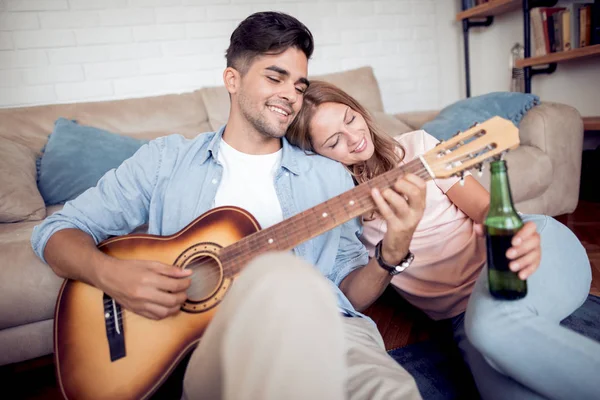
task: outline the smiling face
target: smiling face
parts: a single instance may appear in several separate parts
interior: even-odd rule
[[[374,147],[371,133],[363,116],[345,104],[340,103],[326,102],[317,107],[310,124],[311,141],[314,149],[317,153],[340,162],[348,166],[368,160],[374,154]]]
[[[233,102],[232,107],[236,107],[244,118],[257,133],[268,138],[280,138],[284,136],[288,127],[291,123],[302,106],[302,96],[308,85],[307,74],[307,67],[308,61],[305,54],[299,49],[292,47],[277,55],[265,55],[256,57],[243,75],[237,75],[238,83],[231,94]]]

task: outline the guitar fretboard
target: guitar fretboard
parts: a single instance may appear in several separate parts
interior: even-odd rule
[[[352,219],[375,209],[376,207],[371,195],[371,189],[376,188],[383,190],[392,186],[397,179],[406,173],[413,173],[428,181],[430,176],[420,159],[416,159],[404,165],[389,171],[361,184],[350,190],[320,204],[295,215],[266,229],[254,233],[226,247],[221,250],[220,258],[224,265],[224,274],[229,275],[236,275],[252,258],[269,251],[287,251],[306,241],[318,236]]]

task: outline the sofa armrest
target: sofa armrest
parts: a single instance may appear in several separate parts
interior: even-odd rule
[[[439,114],[440,110],[428,110],[426,111],[410,112],[393,114],[395,118],[400,120],[415,130],[419,129],[427,122],[432,120]]]
[[[547,215],[554,216],[573,212],[578,204],[583,142],[583,123],[580,113],[574,108],[565,104],[545,102],[528,111],[520,123],[519,127],[521,144],[536,147],[548,155],[552,164],[552,170],[548,172],[553,174],[550,186],[539,198],[535,199]]]

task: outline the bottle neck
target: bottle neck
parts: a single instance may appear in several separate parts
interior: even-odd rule
[[[513,204],[512,198],[505,160],[493,161],[491,167],[490,204],[489,212],[493,214],[500,213],[498,214],[516,213]]]

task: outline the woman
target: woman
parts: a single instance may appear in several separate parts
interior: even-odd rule
[[[456,343],[470,368],[482,397],[486,399],[597,398],[600,392],[600,381],[596,376],[600,363],[600,344],[560,325],[560,321],[569,315],[586,300],[591,282],[591,269],[585,250],[571,231],[553,218],[540,215],[523,215],[525,225],[515,237],[507,255],[511,259],[510,268],[518,272],[520,278],[528,280],[528,296],[518,301],[499,301],[492,298],[487,290],[486,253],[481,225],[489,207],[489,194],[472,176],[466,174],[464,185],[457,185],[457,178],[428,181],[425,213],[412,238],[410,249],[415,256],[413,263],[403,272],[393,277],[392,285],[407,300],[435,320],[446,320],[451,323]],[[381,132],[365,109],[348,94],[326,82],[312,81],[304,96],[302,109],[285,137],[294,145],[344,163],[359,184],[399,165],[405,164],[434,147],[438,141],[423,130],[402,134],[394,139]],[[376,244],[385,237],[386,222],[377,212],[363,217],[362,239],[372,256]]]

